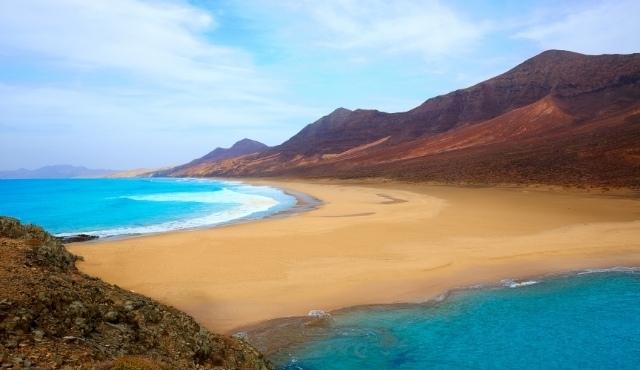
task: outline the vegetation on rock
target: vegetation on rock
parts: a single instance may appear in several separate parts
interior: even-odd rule
[[[180,369],[273,369],[272,365],[255,349],[243,340],[210,333],[189,316],[173,308],[79,272],[74,264],[78,257],[68,252],[62,243],[40,227],[20,224],[16,219],[0,216],[0,353],[0,366],[7,367],[39,369],[106,369]]]

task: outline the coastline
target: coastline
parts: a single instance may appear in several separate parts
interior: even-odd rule
[[[82,243],[84,244],[91,243],[98,243],[122,240],[161,234],[177,232],[188,232],[196,230],[204,230],[236,224],[240,224],[276,218],[292,217],[300,213],[312,210],[322,205],[322,201],[312,196],[303,193],[277,188],[287,195],[295,198],[295,204],[290,208],[275,212],[259,218],[243,217],[217,224],[180,229],[171,230],[160,232],[142,233],[122,234],[100,237],[96,235],[83,233],[64,235],[55,235],[62,243],[66,245]],[[224,182],[228,181],[236,183],[243,183],[249,185],[258,185],[253,182],[225,179],[216,179],[211,180]],[[274,188],[274,186],[262,185]]]
[[[250,343],[264,355],[275,361],[271,356],[281,353],[286,353],[297,344],[330,335],[334,322],[355,312],[365,316],[371,312],[384,310],[388,311],[398,309],[402,310],[415,307],[430,308],[442,304],[447,305],[449,299],[457,295],[472,292],[486,292],[504,289],[516,289],[523,288],[538,284],[552,283],[565,279],[577,279],[583,275],[600,274],[619,274],[640,273],[640,267],[615,267],[604,269],[584,269],[551,273],[544,275],[534,276],[518,281],[507,279],[486,284],[453,288],[444,292],[438,296],[420,301],[387,303],[381,304],[377,303],[336,308],[330,311],[311,312],[305,316],[299,316],[281,317],[246,325],[235,329],[234,337],[244,339]]]
[[[418,301],[436,297],[449,290],[510,279],[522,279],[552,273],[591,268],[640,267],[640,201],[634,197],[531,191],[522,188],[460,187],[390,182],[352,183],[341,181],[283,181],[245,180],[249,183],[309,194],[325,203],[315,210],[284,218],[275,217],[217,228],[141,236],[130,239],[70,245],[69,250],[86,258],[78,267],[89,274],[172,305],[192,315],[211,330],[233,333],[250,324],[285,316],[303,316],[313,309],[329,311],[350,306]]]

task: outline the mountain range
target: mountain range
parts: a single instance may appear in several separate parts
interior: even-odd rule
[[[223,148],[219,147],[205,155],[186,164],[168,169],[153,172],[153,177],[160,177],[171,176],[179,174],[184,170],[187,170],[202,164],[215,163],[245,155],[254,153],[270,148],[266,145],[256,141],[245,138],[237,142],[230,148]]]
[[[398,113],[386,113],[375,110],[351,110],[340,108],[310,124],[281,145],[226,157],[209,154],[188,164],[174,168],[160,175],[178,176],[345,178],[390,178],[414,181],[477,183],[546,183],[575,185],[640,187],[640,54],[591,56],[566,51],[550,50],[529,59],[505,73],[473,86],[430,99],[410,111]]]
[[[89,169],[83,166],[61,165],[54,165],[50,166],[46,166],[35,170],[30,170],[22,168],[17,170],[9,171],[0,171],[0,179],[26,179],[47,178],[51,179],[56,178],[76,178],[99,177],[105,176],[117,172],[113,170],[95,169]]]

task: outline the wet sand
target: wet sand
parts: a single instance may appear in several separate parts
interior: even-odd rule
[[[240,326],[279,317],[302,315],[317,309],[327,311],[345,306],[422,300],[435,297],[449,289],[578,269],[640,266],[640,198],[634,195],[616,196],[540,188],[461,187],[385,182],[373,183],[270,181],[252,181],[314,196],[325,203],[316,209],[290,217],[269,219],[211,229],[168,233],[119,240],[69,245],[69,250],[86,258],[77,265],[84,272],[174,306],[192,315],[209,329],[219,332],[235,332]]]

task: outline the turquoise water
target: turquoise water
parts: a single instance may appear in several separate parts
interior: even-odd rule
[[[482,369],[640,369],[640,269],[617,269],[617,271],[594,271],[521,284],[506,281],[496,286],[453,292],[441,301],[432,301],[419,304],[387,305],[346,309],[305,323],[278,333],[278,329],[261,333],[263,344],[269,342],[269,335],[284,346],[278,350],[271,349],[270,358],[282,369]],[[286,327],[280,322],[276,327]]]
[[[57,235],[69,235],[84,233],[104,237],[121,235],[142,234],[219,225],[224,223],[261,218],[293,207],[296,203],[295,198],[275,188],[260,186],[252,186],[237,182],[225,182],[201,179],[64,179],[42,180],[0,180],[0,214],[17,218],[22,222],[36,224]]]

